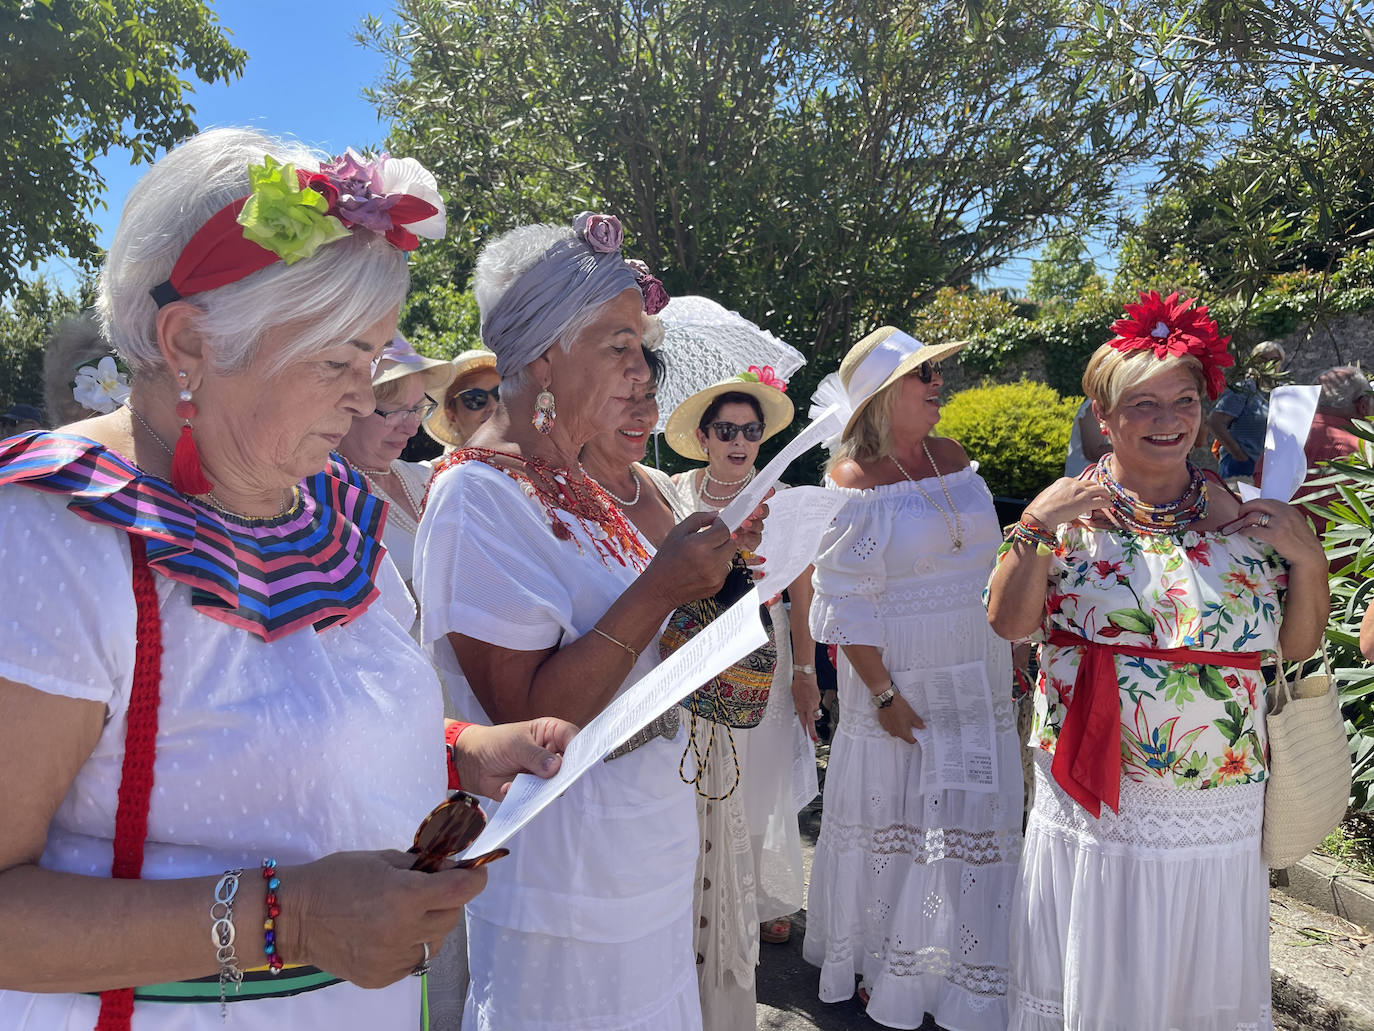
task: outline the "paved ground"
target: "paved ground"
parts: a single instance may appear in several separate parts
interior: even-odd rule
[[[1310,905],[1276,887],[1271,895],[1271,947],[1276,1030],[1281,1031],[1374,1031],[1374,927],[1354,923]],[[805,912],[793,917],[793,935],[786,945],[762,944],[758,983],[757,1028],[772,1031],[847,1031],[851,1029],[878,1031],[880,1026],[867,1018],[855,1000],[828,1006],[817,999],[817,969],[803,960],[801,947],[805,929]],[[813,849],[820,824],[819,798],[801,816],[804,863],[808,880]],[[939,1031],[933,1021],[927,1021],[922,1031]],[[1367,911],[1350,914],[1364,921]]]

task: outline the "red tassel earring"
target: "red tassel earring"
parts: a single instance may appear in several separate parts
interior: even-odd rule
[[[202,468],[197,448],[193,438],[192,419],[197,415],[197,409],[192,400],[192,392],[183,386],[174,412],[183,422],[173,453],[171,468],[171,483],[178,492],[190,496],[210,494],[214,487],[206,477]],[[177,376],[184,381],[187,373],[179,371]]]

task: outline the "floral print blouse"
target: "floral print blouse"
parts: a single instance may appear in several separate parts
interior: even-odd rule
[[[1229,652],[1273,651],[1276,647],[1287,571],[1274,549],[1248,536],[1192,531],[1170,536],[1096,530],[1075,525],[1060,527],[1061,544],[1052,558],[1044,624],[1038,638],[1051,628],[1114,644]],[[1264,682],[1260,672],[1225,666],[1203,665],[1117,655],[1115,659],[1121,702],[1123,778],[1177,788],[1205,788],[1265,780]],[[1030,745],[1052,754],[1073,690],[1081,648],[1052,646],[1042,642]]]

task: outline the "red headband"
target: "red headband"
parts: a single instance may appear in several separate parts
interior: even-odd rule
[[[1226,350],[1231,337],[1220,337],[1217,323],[1209,317],[1207,306],[1192,307],[1198,298],[1179,301],[1177,291],[1164,300],[1156,291],[1140,291],[1140,303],[1124,305],[1127,318],[1117,319],[1110,328],[1118,335],[1107,342],[1120,352],[1152,348],[1157,358],[1189,354],[1198,359],[1203,368],[1209,397],[1216,400],[1226,387],[1222,369],[1234,365],[1234,359]]]
[[[237,281],[280,260],[288,264],[310,257],[317,248],[363,228],[377,232],[402,251],[418,247],[419,237],[440,238],[444,233],[444,206],[433,177],[414,159],[365,159],[350,149],[344,156],[325,163],[318,172],[300,171],[267,155],[261,165],[250,165],[251,193],[221,208],[193,235],[181,252],[168,279],[149,291],[158,306]]]

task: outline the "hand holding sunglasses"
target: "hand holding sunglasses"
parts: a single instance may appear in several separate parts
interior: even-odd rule
[[[409,853],[418,855],[411,869],[429,873],[438,872],[450,857],[468,848],[478,837],[486,825],[486,817],[477,798],[460,790],[450,793],[447,799],[428,814],[418,827]],[[483,855],[456,862],[457,868],[477,868],[509,854],[509,849],[499,848]]]

